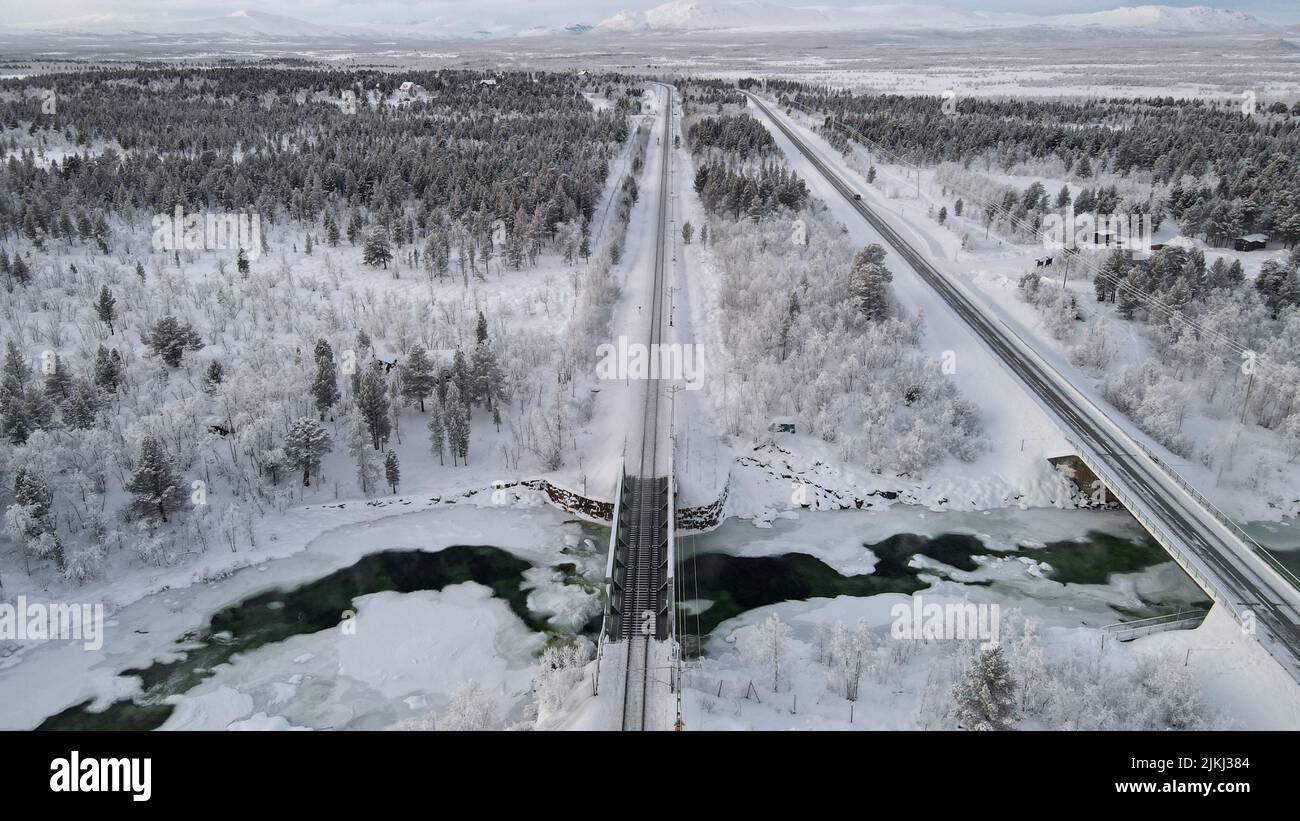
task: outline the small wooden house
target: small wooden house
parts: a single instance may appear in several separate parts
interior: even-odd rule
[[[1234,238],[1234,249],[1243,252],[1262,250],[1267,247],[1268,237],[1264,234],[1256,233]]]

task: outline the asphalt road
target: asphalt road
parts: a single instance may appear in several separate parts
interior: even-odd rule
[[[1017,346],[1009,334],[987,316],[863,201],[855,198],[855,190],[833,170],[765,103],[750,94],[750,98],[828,181],[1000,359],[1055,418],[1065,432],[1093,458],[1101,461],[1111,475],[1112,491],[1136,503],[1128,505],[1140,520],[1144,515],[1157,521],[1154,535],[1175,558],[1200,570],[1217,590],[1206,591],[1219,602],[1224,598],[1240,622],[1244,613],[1253,614],[1257,638],[1293,678],[1300,682],[1300,628],[1296,591],[1285,580],[1261,566],[1258,557],[1249,556],[1250,548],[1224,533],[1213,521],[1213,515],[1185,493],[1169,491],[1169,479],[1149,458],[1120,439],[1082,403],[1057,381],[1062,378]]]

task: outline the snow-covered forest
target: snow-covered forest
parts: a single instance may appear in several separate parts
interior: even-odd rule
[[[4,162],[0,169],[0,313],[4,318],[1,469],[7,532],[17,553],[5,566],[40,579],[82,583],[136,564],[170,565],[207,550],[241,551],[253,545],[255,519],[305,500],[396,492],[414,477],[481,463],[502,475],[556,468],[573,457],[572,429],[589,411],[569,388],[605,328],[614,291],[609,276],[633,202],[646,135],[633,136],[626,114],[640,109],[639,90],[613,81],[590,91],[605,104],[594,106],[569,75],[518,73],[487,85],[471,72],[371,73],[240,67],[212,70],[105,70],[4,82],[0,97]],[[241,249],[212,231],[212,213],[255,222],[257,245]],[[58,106],[42,108],[54,89]]]
[[[1300,276],[1297,145],[1300,135],[1300,109],[1279,101],[1244,113],[1238,102],[1172,98],[1052,100],[854,94],[774,80],[770,85],[793,107],[809,113],[819,132],[891,198],[909,197],[915,184],[933,232],[956,245],[955,259],[978,269],[1023,265],[1012,280],[1017,298],[1033,306],[1036,324],[1098,388],[1099,395],[1177,457],[1197,466],[1219,503],[1251,517],[1295,513],[1300,450]],[[1138,252],[1085,245],[1052,251],[1052,225],[1080,214],[1148,221],[1152,232]],[[1267,241],[1271,251],[1240,252],[1244,238]],[[883,177],[887,169],[902,170],[904,179]]]
[[[719,296],[729,368],[726,387],[717,398],[726,432],[750,440],[762,440],[772,417],[797,417],[810,433],[835,446],[843,460],[893,474],[915,474],[951,455],[969,462],[983,449],[978,414],[944,375],[941,361],[920,350],[924,318],[904,315],[890,294],[891,275],[879,245],[856,249],[819,201],[808,200],[803,182],[771,154],[776,146],[765,128],[743,114],[700,118],[686,126],[690,149],[698,157],[693,185],[710,217],[698,236],[720,274]]]

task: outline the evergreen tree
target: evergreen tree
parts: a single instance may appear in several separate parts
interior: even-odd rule
[[[147,517],[157,514],[164,524],[168,521],[167,514],[181,508],[187,497],[186,488],[158,440],[151,435],[146,435],[141,444],[141,452],[135,470],[124,488],[135,496],[131,506],[138,515]]]
[[[250,273],[250,264],[245,250],[241,247],[237,252],[236,265],[239,274],[246,276]]]
[[[400,479],[400,472],[397,454],[395,450],[389,449],[385,456],[384,465],[385,481],[390,486],[392,493],[396,493],[398,484]]]
[[[15,253],[14,259],[11,268],[11,274],[13,279],[20,285],[24,285],[30,282],[31,278],[31,273],[29,265],[19,253]]]
[[[365,264],[373,266],[381,266],[386,269],[392,258],[388,229],[382,224],[371,229],[367,236],[363,251],[363,260]]]
[[[486,341],[488,337],[488,323],[482,311],[479,311],[476,326],[476,343],[480,344]]]
[[[54,414],[54,405],[45,392],[29,382],[32,373],[12,339],[7,341],[5,361],[0,381],[0,431],[14,444],[24,444],[32,432],[51,427]]]
[[[316,341],[314,352],[315,370],[311,390],[321,421],[325,420],[326,415],[341,397],[337,376],[337,370],[332,349],[328,342],[323,338]]]
[[[1011,728],[1016,683],[1011,674],[1009,664],[1000,645],[988,644],[980,649],[952,691],[954,714],[961,728],[969,730],[1002,730]]]
[[[364,222],[359,212],[353,210],[350,215],[346,233],[348,239],[351,245],[355,245],[361,236],[364,229]]]
[[[453,382],[448,389],[444,417],[448,443],[453,456],[453,465],[457,464],[458,457],[466,465],[470,431],[468,404],[464,401],[459,387]]]
[[[1103,264],[1094,277],[1094,288],[1097,301],[1102,302],[1108,300],[1114,303],[1120,283],[1127,277],[1128,260],[1124,251],[1117,249],[1108,254]]]
[[[482,400],[488,410],[493,410],[498,400],[505,396],[505,378],[494,352],[488,343],[484,341],[475,346],[471,370],[474,380],[474,396]]]
[[[97,350],[94,371],[94,384],[100,390],[109,394],[116,394],[121,380],[121,364],[115,350],[111,353],[101,344]]]
[[[856,303],[859,312],[870,320],[877,321],[887,318],[890,312],[890,297],[888,283],[892,281],[892,275],[884,264],[885,250],[879,245],[873,243],[860,250],[855,256],[849,276],[849,290]]]
[[[417,344],[412,349],[408,356],[407,362],[401,370],[401,382],[402,394],[407,404],[418,404],[421,412],[425,410],[424,402],[434,389],[436,381],[435,367],[428,357],[423,347]]]
[[[144,336],[143,341],[164,363],[173,368],[179,366],[186,350],[197,351],[202,347],[201,339],[191,326],[181,322],[174,316],[169,315],[163,317],[156,322],[149,333]]]
[[[442,407],[437,403],[431,405],[430,417],[427,425],[432,453],[438,454],[440,465],[444,465],[444,454],[446,443],[446,434]]]
[[[463,351],[458,348],[453,356],[452,371],[452,380],[459,390],[460,397],[467,405],[472,404],[475,400],[476,383],[468,361]]]
[[[96,305],[96,312],[99,320],[103,322],[109,326],[111,335],[115,333],[114,323],[116,300],[107,285],[103,285],[100,290]]]
[[[310,487],[311,473],[318,472],[323,457],[330,451],[332,444],[331,438],[320,423],[311,418],[303,417],[294,422],[285,440],[284,449],[285,456],[294,467],[303,471],[303,487]]]
[[[356,466],[358,486],[364,495],[369,495],[378,482],[378,467],[372,452],[369,427],[359,408],[354,408],[351,415],[347,443],[348,451]]]
[[[365,369],[360,380],[356,398],[357,407],[366,423],[372,442],[374,450],[380,450],[383,443],[387,442],[391,431],[391,423],[389,417],[390,408],[387,393],[387,381],[381,366],[375,365]]]
[[[20,532],[10,534],[21,540],[25,550],[29,550],[41,557],[52,557],[61,572],[65,566],[65,558],[61,541],[56,530],[53,512],[53,492],[40,475],[20,465],[15,474],[13,492],[15,504],[22,510],[21,516],[11,520],[9,512],[6,517]]]
[[[83,379],[78,379],[73,384],[67,400],[63,403],[63,418],[67,427],[76,430],[82,430],[89,429],[95,426],[101,404],[100,397],[94,385]]]
[[[340,239],[340,229],[332,214],[326,210],[323,220],[323,226],[328,244],[332,247],[336,247]]]
[[[60,356],[54,353],[52,366],[45,375],[44,382],[44,390],[46,395],[52,402],[60,403],[66,400],[70,395],[71,377],[65,364]]]

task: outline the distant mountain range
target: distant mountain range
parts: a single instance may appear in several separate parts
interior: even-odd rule
[[[250,10],[234,12],[226,16],[185,19],[132,18],[109,14],[93,15],[49,23],[0,25],[0,32],[38,34],[82,40],[130,36],[164,40],[276,42],[488,39],[511,37],[597,35],[601,33],[640,33],[714,31],[851,31],[970,30],[1035,28],[1163,33],[1231,33],[1266,29],[1267,25],[1248,14],[1202,6],[1176,7],[1157,5],[1123,7],[1101,12],[1042,16],[945,8],[940,6],[874,5],[853,7],[785,6],[761,0],[673,0],[645,11],[622,11],[595,25],[580,23],[556,27],[539,26],[518,30],[481,23],[470,25],[441,20],[423,20],[404,25],[322,25],[287,16]]]
[[[623,11],[601,22],[596,29],[620,31],[767,30],[961,30],[1026,27],[1124,29],[1192,33],[1236,32],[1261,28],[1265,25],[1249,14],[1206,7],[1137,6],[1092,13],[1039,16],[1013,13],[978,11],[919,5],[873,5],[853,7],[808,6],[787,7],[760,0],[675,0],[642,12]]]

